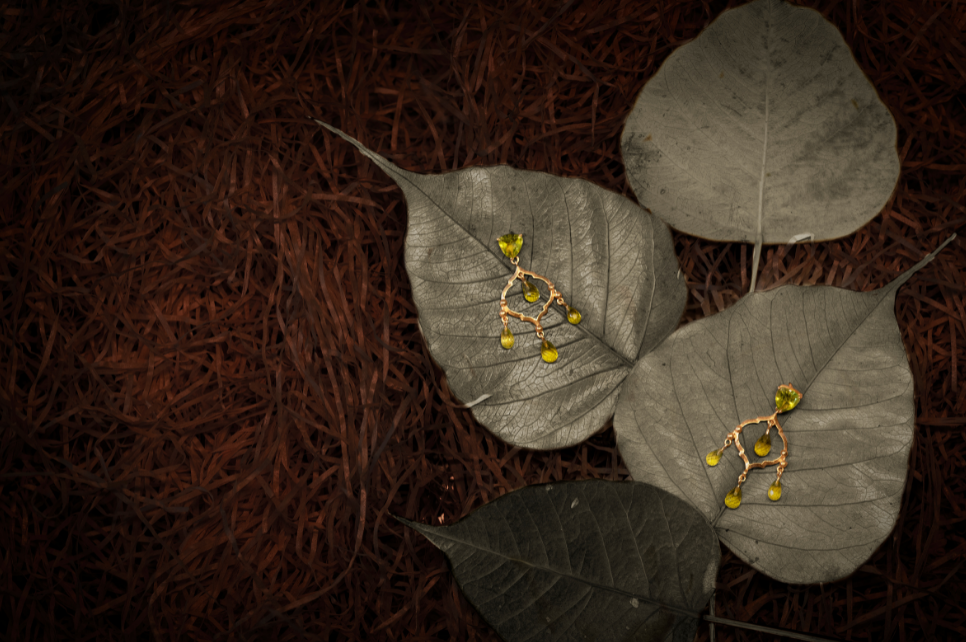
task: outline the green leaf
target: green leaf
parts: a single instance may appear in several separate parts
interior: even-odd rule
[[[886,287],[866,294],[827,286],[787,286],[747,295],[723,312],[682,327],[640,361],[623,385],[614,421],[619,449],[634,479],[660,487],[692,504],[713,526],[720,540],[749,564],[772,577],[790,583],[830,582],[846,576],[867,560],[895,526],[905,481],[915,419],[913,380],[893,309],[897,288],[948,244],[953,237]],[[733,446],[724,451],[717,466],[709,467],[706,458],[740,422],[774,412],[776,387],[788,382],[803,393],[798,407],[778,417],[788,438],[788,466],[782,478],[781,499],[773,503],[766,495],[775,478],[775,467],[749,471],[739,508],[726,509],[723,501],[744,468]],[[747,451],[764,432],[764,423],[746,427],[741,440]],[[779,448],[782,439],[771,433]]]
[[[577,444],[599,430],[613,414],[618,388],[639,356],[660,343],[678,324],[687,297],[668,228],[628,199],[584,181],[506,167],[474,167],[439,175],[422,175],[403,170],[338,130],[316,121],[351,143],[399,184],[407,200],[409,222],[404,255],[421,328],[432,356],[445,371],[451,391],[464,403],[490,395],[471,410],[478,421],[507,443],[530,448],[556,448]],[[541,342],[532,325],[510,318],[513,349],[501,347],[500,293],[515,270],[496,240],[511,231],[524,236],[519,265],[551,279],[569,304],[581,312],[580,325],[568,324],[564,307],[553,305],[543,321],[546,336],[560,352],[556,363],[546,364],[540,357]],[[506,294],[510,309],[535,317],[549,296],[544,283],[536,281],[542,299],[528,304],[517,284]]]
[[[794,236],[809,234],[816,240],[836,239],[861,228],[884,207],[894,190],[900,171],[894,119],[856,62],[838,30],[814,10],[789,5],[779,0],[759,0],[724,12],[693,41],[675,50],[641,92],[622,132],[622,151],[628,179],[640,201],[675,229],[710,240],[755,242],[752,291],[762,244],[789,243]]]
[[[551,640],[664,641],[692,641],[698,620],[712,593],[721,554],[717,540],[704,518],[686,503],[657,488],[639,483],[592,480],[525,487],[495,500],[451,526],[434,527],[396,518],[421,533],[447,555],[461,590],[506,642]]]

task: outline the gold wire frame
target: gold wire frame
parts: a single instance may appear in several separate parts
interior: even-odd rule
[[[787,464],[788,443],[781,424],[777,420],[778,410],[770,416],[762,416],[742,422],[731,432],[727,435],[724,446],[719,453],[734,443],[745,465],[745,469],[740,475],[738,481],[738,487],[746,480],[748,472],[753,469],[762,468],[774,465],[778,465],[776,482],[780,481]],[[783,448],[778,458],[772,460],[753,463],[750,462],[740,441],[739,437],[745,426],[762,422],[767,420],[766,436],[774,426],[783,442]]]
[[[540,321],[545,316],[551,305],[555,302],[564,307],[569,308],[563,296],[559,293],[552,282],[548,279],[536,273],[519,267],[519,257],[515,257],[510,260],[516,268],[514,273],[508,281],[501,294],[500,307],[500,316],[505,330],[508,328],[508,317],[512,316],[522,321],[532,323],[535,327],[537,336],[544,340],[544,332]],[[543,281],[549,287],[549,297],[537,317],[530,317],[509,309],[506,299],[506,294],[517,280],[525,282],[527,276]]]

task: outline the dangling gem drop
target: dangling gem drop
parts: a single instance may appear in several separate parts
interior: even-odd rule
[[[763,457],[769,454],[772,446],[770,435],[766,433],[757,440],[754,446],[754,451],[759,457]]]
[[[570,323],[574,325],[579,324],[582,318],[581,313],[575,308],[567,306],[567,318]]]
[[[501,344],[503,348],[508,350],[512,348],[514,344],[515,340],[513,334],[508,327],[502,331],[501,336]]]
[[[552,363],[556,361],[558,357],[558,352],[555,346],[548,340],[544,339],[541,345],[541,355],[544,361],[548,363]]]
[[[772,501],[778,501],[781,497],[782,491],[782,487],[780,481],[776,481],[769,487],[767,492],[768,498]]]
[[[725,499],[725,504],[728,508],[733,509],[737,509],[740,505],[741,501],[742,493],[740,486],[738,486],[728,493]]]
[[[521,285],[524,297],[529,302],[536,302],[540,297],[539,289],[532,283],[528,281],[522,281],[522,285]]]

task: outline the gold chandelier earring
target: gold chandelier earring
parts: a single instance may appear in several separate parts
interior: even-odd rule
[[[799,404],[803,394],[790,384],[783,384],[778,387],[775,398],[776,410],[771,416],[762,416],[742,422],[731,432],[726,437],[723,448],[709,452],[706,456],[706,463],[710,466],[716,466],[720,461],[722,453],[733,443],[736,445],[739,455],[746,465],[739,477],[737,486],[728,493],[724,501],[727,508],[736,509],[740,506],[742,496],[741,487],[751,469],[777,465],[777,479],[768,489],[767,495],[770,500],[778,502],[782,493],[781,478],[787,465],[788,442],[781,425],[777,420],[777,415],[791,410]],[[766,432],[755,442],[754,451],[760,458],[768,455],[771,450],[770,430],[774,427],[783,441],[783,448],[779,457],[770,461],[750,463],[739,438],[744,426],[767,421]]]
[[[566,308],[567,321],[575,325],[581,321],[581,313],[575,308],[569,306],[550,280],[538,274],[519,267],[519,254],[523,244],[523,235],[511,232],[497,239],[500,249],[511,261],[516,268],[514,273],[502,291],[500,303],[500,315],[503,325],[501,336],[501,344],[504,349],[512,348],[515,340],[512,332],[509,328],[508,320],[510,316],[534,325],[538,337],[542,340],[541,355],[545,362],[552,363],[558,359],[558,352],[555,346],[544,337],[544,331],[540,321],[554,302]],[[539,289],[526,277],[538,279],[546,283],[549,289],[549,299],[536,317],[529,317],[509,309],[505,296],[516,280],[520,281],[524,298],[529,302],[536,302],[540,297]]]

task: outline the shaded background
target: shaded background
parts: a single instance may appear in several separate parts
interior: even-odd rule
[[[0,297],[0,637],[6,640],[496,640],[495,634],[460,595],[441,552],[388,516],[393,513],[426,523],[448,523],[523,485],[566,479],[627,479],[610,427],[579,447],[546,453],[510,448],[483,430],[452,395],[421,340],[402,259],[407,211],[399,188],[347,144],[311,124],[310,116],[333,124],[406,169],[429,173],[497,163],[587,179],[633,198],[623,175],[618,135],[637,93],[665,58],[734,2],[681,1],[405,2],[37,2],[0,4]],[[966,637],[966,449],[962,440],[966,419],[966,245],[960,237],[898,292],[896,313],[917,385],[917,425],[910,472],[896,531],[851,578],[829,585],[791,586],[761,576],[725,550],[715,598],[716,615],[854,640],[958,640]],[[966,45],[966,5],[951,1],[846,2],[806,1],[837,25],[898,123],[902,173],[896,195],[870,224],[841,241],[765,249],[758,288],[819,283],[866,291],[886,284],[966,223]],[[676,248],[690,290],[685,322],[724,310],[748,289],[751,246],[708,242],[675,233]],[[717,640],[773,640],[770,636],[718,626]]]

